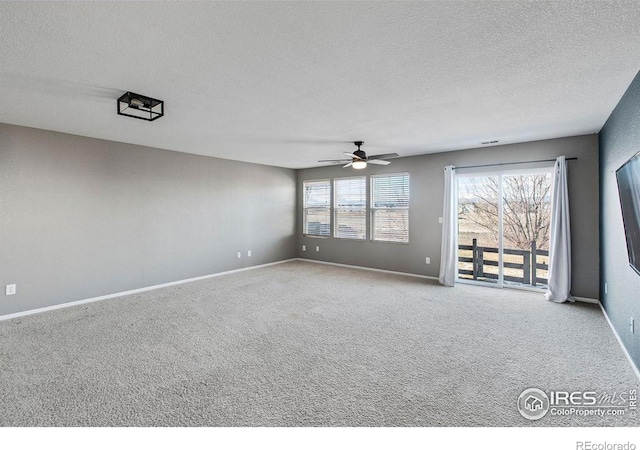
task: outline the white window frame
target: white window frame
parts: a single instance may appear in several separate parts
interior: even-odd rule
[[[410,186],[411,180],[409,172],[402,172],[398,173],[389,173],[370,175],[370,200],[369,204],[370,214],[370,237],[372,242],[390,243],[399,244],[409,244],[410,226],[410,204],[411,200],[410,191],[411,191]],[[375,207],[374,190],[374,178],[394,177],[395,176],[407,176],[407,187],[409,191],[409,201],[407,207]],[[406,240],[399,240],[377,239],[375,237],[375,212],[382,210],[407,210],[407,217],[406,221],[407,233]]]
[[[456,170],[454,183],[456,191],[454,211],[458,212],[458,203],[459,197],[458,188],[460,178],[497,176],[499,179],[498,204],[498,231],[499,235],[498,242],[498,269],[499,267],[498,279],[496,283],[491,283],[463,278],[459,278],[459,264],[458,260],[459,252],[459,244],[458,240],[459,236],[458,217],[457,212],[455,218],[455,237],[456,259],[456,283],[475,285],[496,288],[500,289],[505,288],[540,292],[540,288],[531,286],[508,284],[504,284],[504,263],[503,214],[504,210],[503,203],[504,198],[503,189],[503,176],[522,174],[553,173],[553,162],[550,163],[546,162],[532,163],[510,164],[509,168],[496,167],[492,168],[464,168]]]
[[[333,237],[337,239],[349,239],[359,241],[363,241],[367,239],[367,215],[368,204],[367,197],[367,176],[353,176],[349,177],[333,178]],[[356,207],[340,208],[337,197],[338,195],[338,191],[337,184],[341,181],[345,181],[348,180],[362,180],[363,184],[364,201],[364,205],[360,207]],[[351,237],[339,236],[339,228],[341,224],[340,221],[339,214],[342,210],[357,211],[363,210],[363,237]]]
[[[332,179],[320,179],[316,180],[303,180],[303,210],[302,225],[303,229],[302,232],[304,237],[323,238],[327,238],[331,237],[332,223]],[[328,186],[329,200],[327,207],[309,207],[306,203],[306,186],[309,184],[320,184],[325,182]],[[327,210],[329,221],[327,234],[313,234],[307,233],[307,222],[308,210]]]

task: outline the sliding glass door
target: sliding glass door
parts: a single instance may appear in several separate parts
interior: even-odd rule
[[[501,211],[499,207],[500,189],[500,177],[495,175],[458,176],[458,248],[459,254],[458,277],[462,279],[480,281],[490,283],[501,283],[500,258],[500,217]]]
[[[550,218],[551,168],[501,171],[488,173],[476,172],[457,173],[456,177],[457,185],[457,198],[458,280],[491,284],[496,286],[545,287],[547,282]]]

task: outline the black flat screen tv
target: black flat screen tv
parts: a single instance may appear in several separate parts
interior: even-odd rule
[[[624,226],[627,247],[629,263],[636,272],[640,275],[640,151],[620,167],[616,172],[620,200]]]

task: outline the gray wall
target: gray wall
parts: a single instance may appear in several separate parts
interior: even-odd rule
[[[640,277],[629,265],[615,171],[640,150],[640,73],[636,77],[600,132],[600,178],[601,200],[600,204],[601,250],[601,277],[602,283],[601,300],[614,326],[636,365],[640,367]],[[636,319],[636,333],[631,335],[629,324],[630,316]],[[607,294],[604,293],[604,283],[607,283]]]
[[[285,169],[230,161],[33,129],[0,124],[0,315],[113,293],[295,257],[295,170]],[[4,296],[4,285],[17,283],[17,296]],[[252,258],[247,258],[247,249],[252,251]],[[242,259],[237,258],[237,251],[243,252]]]
[[[397,244],[327,238],[304,237],[302,233],[302,184],[304,180],[322,179],[357,175],[352,171],[337,166],[298,170],[298,210],[296,227],[298,239],[297,257],[438,277],[442,228],[437,219],[442,215],[443,187],[443,168],[448,165],[460,166],[506,162],[516,162],[555,158],[560,155],[580,158],[569,162],[570,209],[572,220],[573,264],[573,295],[598,299],[599,252],[598,218],[598,139],[596,135],[582,136],[493,147],[394,159],[390,166],[370,166],[357,173],[366,175],[381,173],[409,172],[411,187],[410,222],[410,244]],[[431,264],[427,265],[424,259],[431,256]],[[301,245],[306,245],[307,249],[304,253]],[[320,246],[320,252],[315,251],[316,246]]]
[[[301,188],[302,180],[350,176],[354,173],[336,166],[295,171],[161,150],[34,129],[0,124],[0,287],[15,282],[19,292],[14,296],[0,295],[0,315],[67,302],[270,262],[298,257],[434,276],[439,272],[441,228],[437,218],[442,215],[442,170],[445,165],[470,165],[552,158],[562,154],[580,158],[569,163],[574,261],[574,295],[598,298],[598,141],[594,135],[396,159],[391,166],[369,166],[363,174],[409,172],[411,176],[410,244],[393,244],[303,237],[301,219],[302,201]],[[431,256],[432,264],[425,265],[424,256]],[[253,257],[247,259],[246,250],[252,250]]]

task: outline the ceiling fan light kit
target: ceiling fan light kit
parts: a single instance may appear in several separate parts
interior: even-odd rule
[[[164,115],[164,101],[141,95],[130,92],[125,92],[117,101],[118,110],[117,111],[118,114],[148,121],[156,120]]]
[[[367,162],[365,161],[359,160],[361,161],[356,161],[352,162],[352,167],[355,169],[363,169],[367,167]]]
[[[387,165],[391,163],[382,158],[391,158],[400,156],[396,153],[391,153],[378,155],[374,155],[367,157],[366,153],[362,150],[360,148],[364,143],[363,141],[354,141],[354,143],[358,148],[357,150],[352,153],[345,152],[344,154],[352,159],[350,160],[319,160],[319,162],[327,162],[338,163],[349,162],[342,167],[345,168],[351,167],[358,170],[366,168],[368,163],[380,165]]]

